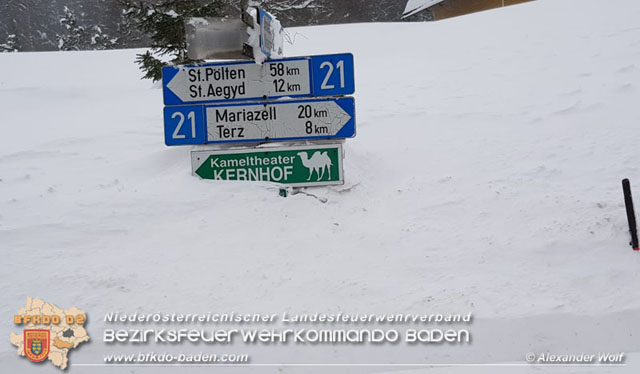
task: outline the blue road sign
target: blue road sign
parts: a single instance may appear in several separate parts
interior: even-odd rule
[[[354,63],[352,53],[268,60],[260,65],[251,61],[216,63],[182,66],[169,66],[163,68],[163,93],[165,105],[176,105],[214,103],[234,101],[263,100],[284,97],[307,97],[336,96],[353,94],[355,90],[354,79]]]
[[[355,102],[353,97],[295,100],[283,100],[264,102],[250,102],[221,105],[204,105],[168,106],[164,108],[165,143],[170,146],[179,145],[218,143],[280,141],[306,139],[325,139],[348,138],[355,136]]]

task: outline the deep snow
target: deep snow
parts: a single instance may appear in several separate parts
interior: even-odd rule
[[[289,29],[296,43],[284,48],[288,56],[349,52],[355,54],[357,137],[345,142],[345,186],[307,189],[322,200],[302,193],[281,199],[274,185],[203,181],[190,175],[189,147],[166,147],[163,142],[161,89],[140,78],[132,50],[101,52],[17,53],[0,55],[0,120],[4,134],[0,139],[0,254],[3,258],[0,339],[0,372],[59,372],[51,365],[33,366],[8,343],[12,317],[31,295],[67,308],[73,305],[88,312],[91,342],[70,354],[71,372],[157,372],[152,368],[83,367],[78,364],[102,362],[102,353],[140,351],[140,347],[110,347],[101,342],[105,312],[241,312],[474,313],[471,346],[365,347],[233,346],[233,353],[250,353],[255,363],[522,363],[526,352],[574,353],[608,351],[640,352],[640,255],[630,250],[620,180],[626,177],[640,189],[640,108],[640,2],[620,0],[606,6],[595,0],[540,0],[530,3],[432,23],[360,24]],[[572,368],[573,372],[632,372],[640,366],[637,353],[620,368]],[[538,371],[539,367],[489,367],[487,372]],[[344,371],[369,372],[417,368],[351,367]],[[205,372],[212,368],[190,368],[165,372]],[[283,372],[311,372],[311,368],[284,368]],[[479,367],[457,367],[458,372],[478,372]],[[561,368],[542,367],[543,372],[568,372]],[[317,368],[318,372],[335,372],[341,368]],[[261,372],[278,368],[235,369]]]

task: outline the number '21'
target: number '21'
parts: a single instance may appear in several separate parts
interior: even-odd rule
[[[177,126],[175,130],[172,135],[172,139],[185,139],[187,135],[179,134],[184,123],[185,117],[183,113],[179,112],[176,112],[172,114],[171,118],[174,119],[179,116],[179,121]],[[195,112],[191,111],[187,117],[191,122],[191,138],[195,138],[196,136]]]
[[[320,69],[324,69],[324,67],[329,67],[326,75],[321,86],[321,89],[334,89],[336,85],[332,84],[327,84],[332,75],[334,68],[333,64],[329,61],[325,61],[320,64]],[[344,67],[344,61],[342,60],[335,64],[340,73],[340,88],[345,88]]]

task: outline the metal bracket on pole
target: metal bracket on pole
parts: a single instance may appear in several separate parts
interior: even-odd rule
[[[254,58],[253,47],[250,45],[246,43],[243,43],[242,50],[243,55],[244,55],[252,59]]]
[[[253,17],[245,10],[243,10],[242,13],[241,18],[244,23],[249,27],[255,27],[253,20]]]

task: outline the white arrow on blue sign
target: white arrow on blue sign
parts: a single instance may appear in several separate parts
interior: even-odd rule
[[[210,105],[167,106],[164,110],[165,142],[168,146],[197,144],[243,142],[284,141],[284,140],[349,138],[355,136],[355,103],[352,96],[342,98],[294,100],[280,100],[271,102]]]
[[[260,65],[250,61],[205,64],[201,65],[171,66],[163,67],[163,92],[165,105],[177,105],[270,99],[282,97],[309,97],[349,95],[354,93],[354,68],[353,55],[349,53],[269,60]]]

